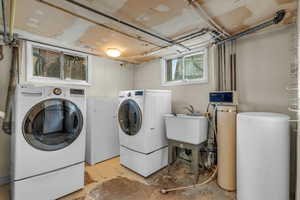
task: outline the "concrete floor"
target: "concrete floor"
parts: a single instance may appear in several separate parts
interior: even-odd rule
[[[161,188],[169,188],[188,185],[192,184],[194,179],[193,175],[189,173],[190,169],[185,163],[177,162],[171,166],[169,173],[166,168],[146,179],[140,176],[126,168],[121,166],[119,162],[119,158],[116,158],[103,162],[93,166],[86,166],[85,179],[85,187],[81,190],[61,198],[58,200],[140,200],[144,199],[151,200],[186,200],[184,199],[193,200],[235,200],[235,193],[230,192],[226,192],[220,189],[215,182],[213,182],[201,187],[188,190],[169,193],[164,195],[159,192]],[[0,200],[9,200],[9,186],[8,185],[0,187]],[[204,181],[209,174],[200,174],[199,182]]]

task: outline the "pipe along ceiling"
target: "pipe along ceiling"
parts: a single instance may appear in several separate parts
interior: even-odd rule
[[[180,36],[175,39],[170,39],[148,31],[124,21],[112,16],[89,7],[76,1],[72,0],[62,0],[64,1],[84,9],[98,15],[106,18],[144,34],[168,44],[163,45],[152,42],[139,36],[134,36],[130,34],[109,26],[83,16],[48,2],[44,0],[36,0],[36,1],[69,14],[87,21],[99,26],[124,35],[131,38],[150,44],[158,48],[153,51],[155,51],[172,46],[177,46],[182,48],[186,51],[191,51],[190,47],[185,46],[182,43],[196,38],[204,35],[207,33],[211,34],[215,44],[221,44],[232,41],[249,34],[256,32],[272,25],[280,23],[284,18],[286,14],[286,10],[280,10],[276,13],[274,18],[266,22],[254,27],[241,32],[232,36],[226,37],[219,31],[216,29],[206,28],[181,36]],[[6,23],[6,16],[5,12],[2,12],[3,16],[2,16],[4,28],[2,33],[5,44],[11,38],[7,36],[13,34],[8,33]],[[4,1],[6,0],[2,0],[2,11],[5,6]]]

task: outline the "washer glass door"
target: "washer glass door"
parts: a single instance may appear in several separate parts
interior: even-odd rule
[[[120,127],[126,135],[136,135],[141,128],[142,122],[142,114],[138,104],[133,100],[129,99],[126,100],[121,103],[121,104],[119,108],[118,117]]]
[[[23,123],[23,134],[27,142],[34,147],[40,150],[49,151],[53,151],[61,149],[66,147],[75,141],[80,134],[83,126],[83,117],[81,112],[77,106],[70,101],[63,99],[50,99],[41,102],[32,107],[25,117]]]

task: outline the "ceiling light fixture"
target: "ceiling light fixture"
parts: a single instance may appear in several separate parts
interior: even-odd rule
[[[121,51],[119,49],[113,48],[109,48],[108,50],[107,48],[106,54],[111,57],[119,57],[121,55]]]

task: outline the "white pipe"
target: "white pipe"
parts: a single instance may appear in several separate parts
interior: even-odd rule
[[[194,0],[190,0],[189,3],[195,7],[193,8],[196,8],[199,12],[200,15],[206,20],[208,20],[205,22],[209,24],[208,25],[212,26],[218,30],[225,36],[231,36],[231,34],[230,34],[223,28],[212,19],[206,12],[202,7],[199,2],[198,2]]]

